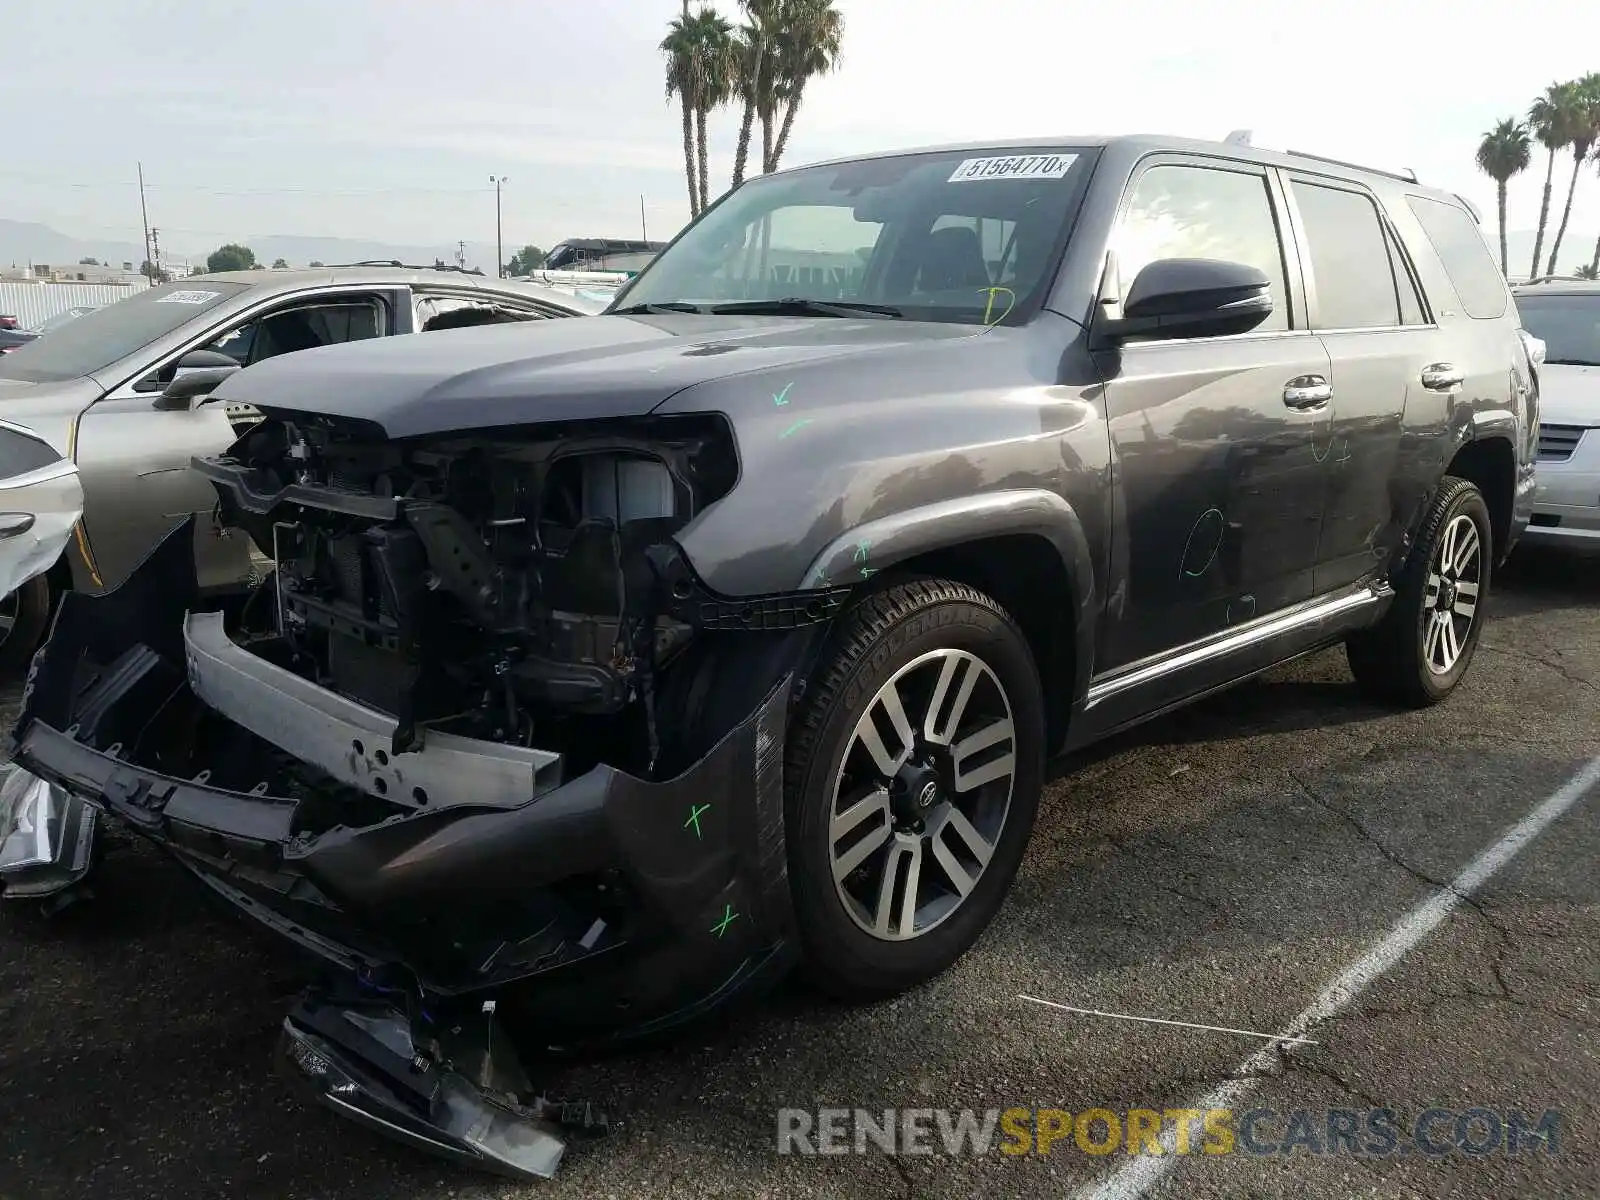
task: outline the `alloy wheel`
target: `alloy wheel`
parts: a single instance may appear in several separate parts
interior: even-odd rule
[[[1467,644],[1477,614],[1482,571],[1482,541],[1477,524],[1469,515],[1461,514],[1451,519],[1444,530],[1425,585],[1422,630],[1424,659],[1430,672],[1436,675],[1448,674],[1458,663]]]
[[[995,672],[977,656],[954,648],[927,652],[904,666],[874,694],[849,737],[833,785],[827,835],[831,868],[838,898],[856,925],[879,940],[901,941],[920,936],[949,918],[974,891],[1007,825],[1016,768],[1016,742],[1011,701]]]

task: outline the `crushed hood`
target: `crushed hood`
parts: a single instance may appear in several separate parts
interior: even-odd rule
[[[1546,363],[1540,370],[1540,419],[1542,423],[1558,425],[1600,426],[1600,367],[1553,364]]]
[[[227,380],[213,395],[216,400],[271,411],[307,412],[374,423],[388,439],[541,422],[643,415],[684,389],[710,380],[807,362],[982,334],[982,327],[902,320],[678,315],[658,316],[602,316],[461,329],[345,344],[286,355],[251,367]]]

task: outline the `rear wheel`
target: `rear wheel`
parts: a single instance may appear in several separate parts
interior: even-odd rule
[[[809,689],[790,741],[786,766],[786,821],[789,832],[791,881],[808,976],[833,994],[859,999],[895,994],[935,976],[959,958],[992,920],[1012,882],[1031,831],[1042,781],[1044,725],[1040,683],[1026,640],[994,600],[958,582],[930,580],[905,583],[870,596],[849,614]]]
[[[14,678],[24,672],[43,638],[51,615],[53,597],[48,578],[42,574],[29,580],[11,594],[0,599],[0,676]]]
[[[1347,658],[1359,686],[1375,699],[1416,707],[1431,705],[1445,698],[1460,683],[1476,649],[1490,586],[1493,538],[1488,509],[1480,492],[1472,482],[1447,476],[1424,519],[1415,550],[1398,580],[1393,605],[1378,625],[1347,639]]]

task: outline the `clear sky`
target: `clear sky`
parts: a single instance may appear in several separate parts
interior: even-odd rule
[[[634,235],[643,195],[651,237],[670,236],[687,217],[679,119],[664,97],[659,42],[679,0],[13,0],[0,23],[0,217],[44,222],[74,237],[140,239],[135,160],[143,160],[152,215],[170,249],[201,253],[228,238],[267,234],[334,235],[421,244],[494,239],[493,174],[504,174],[507,245],[578,235]],[[1546,83],[1600,68],[1600,5],[1534,0],[1511,6],[1464,0],[1211,0],[1127,0],[1105,4],[1010,0],[838,0],[846,21],[845,64],[810,94],[785,161],[791,165],[847,152],[970,138],[1145,131],[1218,138],[1246,126],[1262,144],[1415,169],[1424,181],[1463,192],[1492,214],[1493,188],[1471,164],[1477,138],[1499,117],[1520,112]],[[1600,233],[1600,174],[1589,164],[1581,176],[1573,230]],[[1543,161],[1513,185],[1512,229],[1535,225]],[[727,182],[736,114],[715,117],[713,179]],[[1557,165],[1557,205],[1564,197],[1570,157]]]

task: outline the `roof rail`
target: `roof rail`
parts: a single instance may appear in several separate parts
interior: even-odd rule
[[[1377,168],[1320,155],[1290,149],[1283,152],[1287,155],[1333,165],[1341,166],[1415,184],[1419,182],[1414,171],[1407,169],[1398,172]]]
[[[392,259],[376,259],[345,263],[326,264],[332,268],[365,267],[387,267],[411,270],[445,271],[480,276],[485,273],[479,268],[467,268],[452,264],[437,263],[430,265],[420,265],[408,264]]]

